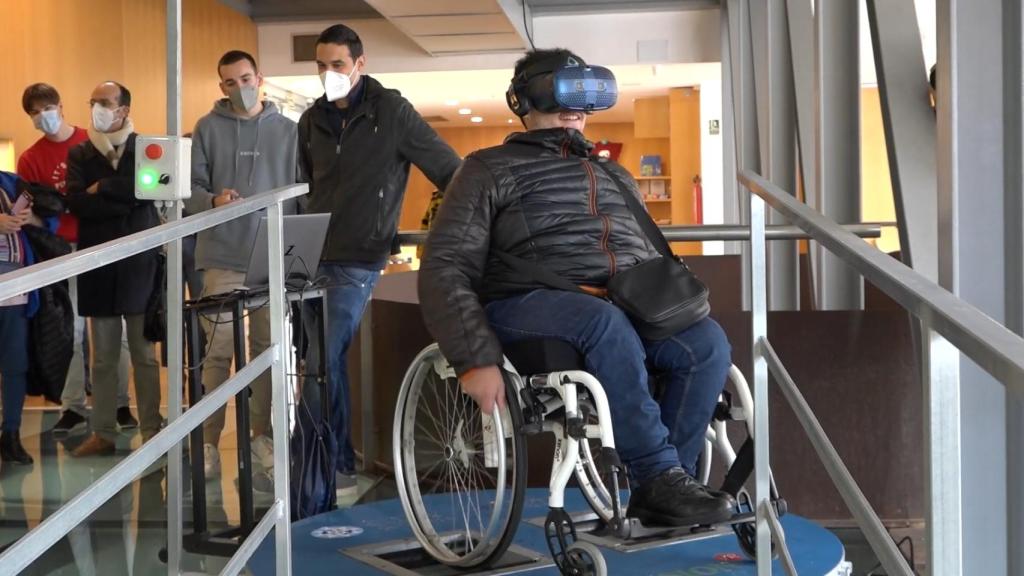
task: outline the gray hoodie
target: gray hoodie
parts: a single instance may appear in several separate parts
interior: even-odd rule
[[[192,197],[186,203],[186,209],[192,214],[213,208],[212,200],[226,188],[234,189],[243,197],[249,197],[296,182],[296,150],[297,124],[280,114],[274,102],[264,101],[264,110],[254,118],[241,118],[234,113],[227,98],[216,101],[212,111],[198,121],[192,135],[191,167]],[[199,233],[196,250],[196,266],[199,270],[211,268],[246,271],[259,220],[264,214],[262,210]],[[294,200],[285,205],[285,214],[295,213]]]

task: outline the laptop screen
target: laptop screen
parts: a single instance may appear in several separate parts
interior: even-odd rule
[[[297,277],[308,279],[315,278],[330,219],[330,214],[305,214],[283,216],[284,264],[284,280]],[[265,216],[260,219],[245,279],[245,286],[251,290],[267,287],[269,283],[267,218]]]

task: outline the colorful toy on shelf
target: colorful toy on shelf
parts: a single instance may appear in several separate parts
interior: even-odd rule
[[[640,162],[640,176],[662,176],[662,160],[660,155],[642,155]]]

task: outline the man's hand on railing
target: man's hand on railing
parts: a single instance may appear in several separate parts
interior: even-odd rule
[[[233,189],[228,189],[226,188],[222,190],[221,194],[213,198],[212,204],[214,208],[216,208],[241,199],[241,197],[237,191]]]

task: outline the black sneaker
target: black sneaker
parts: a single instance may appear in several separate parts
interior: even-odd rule
[[[33,463],[33,459],[24,448],[20,440],[20,433],[17,431],[3,431],[0,435],[0,461],[5,462],[11,462],[22,465],[29,465]]]
[[[84,430],[87,424],[87,419],[76,412],[68,410],[63,412],[60,418],[52,429],[53,434],[59,436],[67,435],[80,430]]]
[[[121,430],[126,430],[138,428],[139,423],[132,414],[128,406],[118,408],[117,413],[117,423]]]
[[[703,485],[679,467],[673,467],[642,484],[631,493],[626,516],[638,519],[642,523],[649,526],[689,526],[714,524],[728,521],[734,513],[734,502],[731,497],[712,494],[707,487]]]

